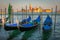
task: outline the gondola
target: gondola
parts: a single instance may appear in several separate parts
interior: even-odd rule
[[[4,25],[4,29],[8,31],[9,30],[14,30],[18,29],[17,26],[20,27],[19,25],[27,23],[26,22],[26,21],[29,22],[30,22],[31,18],[30,15],[27,19],[23,19],[21,23],[20,21],[19,24],[15,23],[10,24],[12,23],[5,23]],[[29,21],[27,21],[27,20],[28,20]]]
[[[45,21],[44,20],[43,28],[44,32],[46,29],[47,31],[51,29],[52,23],[52,19],[48,14],[47,17]]]
[[[34,20],[36,21],[30,22],[31,20],[30,16],[29,19],[25,20],[27,21],[27,23],[19,24],[14,23],[16,24],[8,24],[8,23],[4,25],[4,29],[8,31],[10,30],[14,30],[19,29],[20,31],[24,31],[31,30],[33,28],[37,27],[38,23],[39,21],[40,23],[40,17],[39,15],[37,19]]]
[[[49,36],[50,37],[52,30],[52,19],[48,14],[47,17],[45,21],[44,22],[42,30],[43,28],[43,36],[42,40],[48,40]]]
[[[20,25],[20,30],[23,31],[27,31],[35,28],[38,27],[38,26],[40,22],[40,17],[39,15],[36,19],[29,23]]]

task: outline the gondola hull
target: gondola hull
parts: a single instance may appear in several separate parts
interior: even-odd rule
[[[18,26],[12,27],[14,26],[8,26],[4,25],[4,29],[7,31],[11,30],[15,30],[26,31],[36,28],[38,25],[37,23],[36,25],[29,27],[26,28],[21,26],[16,27]],[[19,28],[18,29],[18,27],[19,27]]]
[[[37,24],[35,25],[27,28],[21,27],[19,28],[21,32],[22,31],[28,31],[37,27],[39,25]]]
[[[13,27],[14,26],[10,26],[10,27],[5,25],[4,28],[6,31],[14,30],[18,29],[17,26]]]

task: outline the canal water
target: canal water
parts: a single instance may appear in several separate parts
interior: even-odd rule
[[[29,36],[27,40],[42,40],[42,35],[44,34],[42,33],[42,27],[45,19],[46,19],[47,16],[46,14],[54,14],[54,13],[42,13],[42,14],[41,13],[33,13],[33,14],[32,13],[28,13],[27,15],[22,15],[25,14],[25,13],[22,14],[22,13],[20,13],[18,12],[18,13],[14,13],[13,17],[14,23],[17,23],[15,22],[16,21],[16,16],[19,21],[22,21],[23,19],[28,18],[29,16],[31,16],[32,19],[31,21],[35,19],[40,15],[41,16],[41,22],[40,23],[41,25],[34,32],[32,32],[30,37]],[[48,40],[60,40],[60,15],[56,15],[56,24],[55,24],[55,30],[54,31],[55,15],[50,15],[50,17],[52,18],[52,21],[53,21],[52,30],[50,37],[48,38]],[[9,35],[13,32],[13,30],[12,31],[7,31],[3,29],[2,27],[0,27],[0,40],[7,40],[7,38],[9,38]],[[26,31],[25,32],[22,32],[19,35],[11,40],[21,40],[23,38],[23,35],[26,33]],[[8,15],[6,15],[6,17],[8,17]],[[2,15],[2,16],[5,16],[5,15]],[[30,14],[30,15],[28,15],[28,14]],[[1,17],[1,14],[0,17]],[[42,15],[42,14],[44,14]],[[27,35],[26,36],[27,36]]]

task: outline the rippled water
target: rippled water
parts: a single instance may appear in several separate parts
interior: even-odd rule
[[[52,28],[53,30],[52,31],[51,37],[49,38],[49,40],[60,40],[60,16],[59,15],[56,16],[56,24],[55,24],[55,30],[54,29],[55,16],[53,15],[52,16],[50,15],[52,18],[53,19],[53,25],[52,25]],[[41,40],[42,39],[42,27],[40,26],[40,29],[39,28],[37,30],[35,30],[36,31],[31,34],[32,36],[28,38],[28,40]],[[0,28],[0,40],[4,40],[5,39],[6,40],[11,32],[12,33],[12,31],[5,31],[3,28]],[[23,15],[23,18],[22,18],[22,15],[13,15],[13,20],[14,20],[14,23],[16,19],[16,16],[18,18],[19,21],[22,21],[22,19],[27,18],[28,16],[31,16],[32,17],[32,20],[31,21],[35,19],[38,17],[38,15],[33,15],[33,16],[32,15]],[[25,32],[23,32],[20,35],[18,35],[18,37],[16,37],[13,40],[20,40],[24,34]],[[43,21],[41,22],[43,24],[44,20],[46,19],[47,15],[42,15],[42,19],[41,20]],[[8,15],[6,15],[6,18]],[[54,31],[56,31],[54,32]],[[1,16],[1,15],[0,15]],[[3,16],[4,16],[4,15]],[[43,25],[42,26],[43,26]]]

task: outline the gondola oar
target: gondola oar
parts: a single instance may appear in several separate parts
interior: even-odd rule
[[[18,30],[19,30],[19,22],[17,18],[16,17],[16,21]]]

